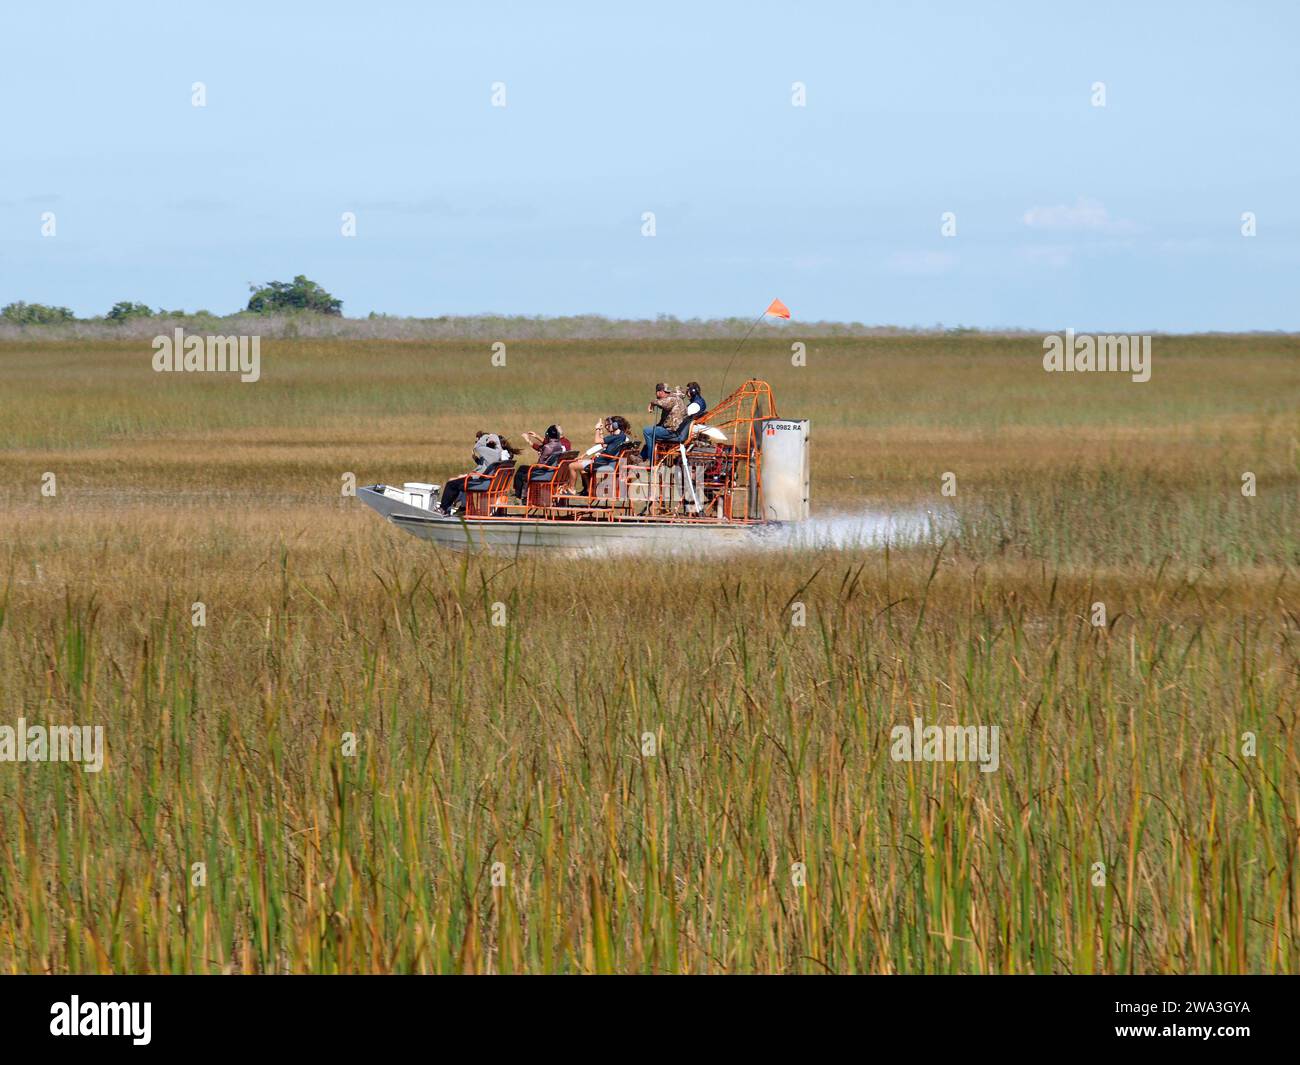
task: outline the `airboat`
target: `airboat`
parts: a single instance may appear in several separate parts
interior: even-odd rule
[[[779,418],[770,385],[752,378],[707,413],[685,420],[673,438],[658,442],[648,462],[640,458],[641,441],[627,443],[614,454],[603,454],[598,444],[586,453],[566,452],[549,465],[532,465],[523,501],[513,496],[514,462],[501,463],[492,472],[467,477],[462,513],[447,517],[438,508],[441,484],[405,481],[401,486],[376,484],[356,489],[358,498],[394,525],[419,538],[453,549],[510,552],[544,549],[600,550],[625,546],[692,550],[715,545],[739,545],[763,531],[808,519],[810,497],[809,420]],[[580,494],[564,494],[572,464],[587,458],[603,460],[601,467],[593,470]]]

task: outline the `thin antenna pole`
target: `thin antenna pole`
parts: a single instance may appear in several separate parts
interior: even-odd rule
[[[766,308],[752,323],[740,342],[732,353],[723,375],[719,396],[720,399],[726,397],[725,386],[725,382],[736,355],[751,334],[753,330],[767,313]]]

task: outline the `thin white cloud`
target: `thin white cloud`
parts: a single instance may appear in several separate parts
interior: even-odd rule
[[[1058,269],[1062,269],[1070,266],[1073,260],[1073,249],[1067,245],[1035,245],[1025,247],[1019,250],[1020,256],[1031,265]]]
[[[1161,252],[1174,255],[1192,255],[1209,253],[1214,250],[1214,243],[1202,237],[1195,238],[1181,238],[1167,239],[1160,242],[1158,247]]]
[[[412,199],[360,199],[353,206],[359,211],[404,215],[419,215],[436,216],[449,219],[499,219],[509,221],[527,221],[536,217],[538,211],[532,205],[521,203],[496,203],[487,205],[469,204],[435,196],[425,196]]]
[[[1112,218],[1104,205],[1097,201],[1080,196],[1073,205],[1037,206],[1029,208],[1022,217],[1024,224],[1033,229],[1048,231],[1065,231],[1114,233],[1131,232],[1135,227],[1128,221]]]
[[[891,273],[913,276],[935,276],[947,273],[954,269],[959,261],[955,253],[932,251],[907,251],[893,254],[889,259],[888,266]]]
[[[834,260],[830,256],[818,255],[800,255],[791,259],[789,264],[794,270],[803,271],[814,271],[833,264]]]
[[[187,212],[203,214],[227,210],[234,206],[231,201],[216,197],[196,195],[173,200],[167,205],[174,209]]]

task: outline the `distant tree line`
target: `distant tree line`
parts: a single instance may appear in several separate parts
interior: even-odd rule
[[[7,305],[0,310],[0,318],[8,322],[25,325],[34,324],[43,325],[71,321],[76,317],[69,308],[26,303],[20,300]]]
[[[250,284],[251,295],[247,307],[248,311],[254,313],[275,313],[289,311],[306,311],[337,317],[342,315],[342,301],[333,297],[318,284],[302,275],[297,275],[291,283],[271,281],[261,286]]]
[[[251,295],[245,311],[254,314],[310,313],[338,317],[342,316],[342,301],[332,296],[317,283],[302,275],[296,275],[292,282],[271,281],[260,285],[249,284]],[[65,307],[15,301],[0,309],[0,321],[18,325],[40,325],[64,323],[77,320],[73,312]],[[153,309],[146,304],[123,300],[118,302],[103,316],[103,320],[120,323],[139,318],[166,317],[214,317],[208,310],[200,310],[189,314],[182,310]]]

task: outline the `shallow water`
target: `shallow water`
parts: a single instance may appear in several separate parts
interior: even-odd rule
[[[662,543],[626,543],[574,549],[575,554],[608,556],[612,554],[691,556],[718,556],[770,551],[871,549],[936,544],[952,533],[957,524],[950,511],[911,507],[886,510],[870,509],[821,513],[807,521],[753,530],[744,540],[712,543],[685,536],[680,544]]]
[[[836,511],[818,514],[806,521],[761,531],[753,538],[758,546],[773,549],[803,548],[822,549],[874,548],[934,543],[941,541],[955,526],[955,520],[950,511],[914,507],[886,510]]]

